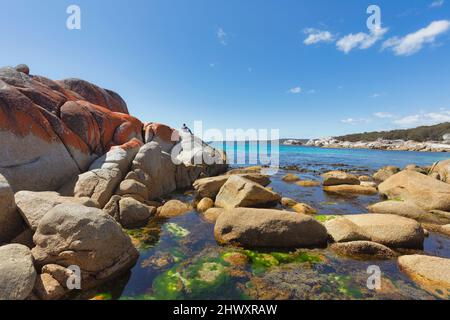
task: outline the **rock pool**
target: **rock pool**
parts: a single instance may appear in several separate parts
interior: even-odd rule
[[[193,211],[168,220],[154,220],[143,228],[128,231],[140,253],[140,259],[130,273],[74,298],[93,299],[303,299],[436,299],[437,297],[421,289],[398,269],[396,260],[365,260],[338,256],[329,249],[302,249],[289,251],[271,250],[248,250],[217,245],[213,235],[214,225],[203,219],[200,213]],[[310,205],[318,210],[318,220],[323,222],[333,215],[366,213],[366,206],[380,201],[380,196],[351,196],[331,195],[323,192],[321,186],[303,187],[293,183],[285,183],[281,178],[288,173],[296,174],[303,180],[319,180],[322,172],[330,170],[343,170],[360,175],[370,174],[383,165],[403,166],[410,163],[429,166],[433,161],[445,158],[444,154],[435,154],[357,150],[310,150],[302,155],[302,148],[296,153],[291,149],[281,155],[281,165],[297,165],[299,170],[281,170],[271,177],[273,190],[282,195]],[[450,238],[431,232],[425,241],[424,251],[410,251],[450,258]],[[381,273],[381,290],[371,290],[367,288],[368,268],[372,265],[379,266]],[[193,192],[173,194],[172,198],[188,202],[194,199]]]

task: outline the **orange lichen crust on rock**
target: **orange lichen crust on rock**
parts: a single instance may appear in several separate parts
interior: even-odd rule
[[[174,137],[178,137],[178,134],[175,129],[172,128],[166,125],[158,123],[147,123],[144,125],[144,129],[146,133],[146,136],[158,137],[163,141],[169,143],[174,143],[179,139],[174,139]]]
[[[123,146],[127,147],[127,143],[136,144],[133,138],[143,142],[143,122],[128,114],[128,110],[125,102],[117,93],[102,88],[83,80],[73,79],[54,81],[44,77],[29,74],[29,68],[25,65],[18,68],[5,67],[0,69],[0,132],[7,132],[21,138],[32,136],[49,143],[54,143],[66,149],[81,171],[87,168],[92,160],[104,154],[114,146]],[[11,172],[11,163],[25,163],[14,154],[14,159],[5,154],[0,157],[0,163],[8,164]],[[169,127],[154,126],[157,134],[169,138],[172,131]],[[35,160],[45,156],[36,154]]]

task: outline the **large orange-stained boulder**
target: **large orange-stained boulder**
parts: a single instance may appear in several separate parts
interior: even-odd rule
[[[40,76],[30,75],[28,66],[0,68],[0,138],[2,142],[2,151],[0,155],[0,171],[9,181],[14,191],[25,190],[37,191],[48,190],[56,190],[69,180],[88,169],[91,163],[115,146],[126,145],[132,139],[142,140],[142,123],[137,119],[129,115],[125,102],[114,92],[100,88],[85,81],[75,79],[56,81]]]
[[[82,99],[101,106],[102,106],[112,111],[117,112],[124,113],[128,114],[128,109],[126,104],[124,100],[116,93],[110,90],[103,89],[93,84],[83,80],[71,78],[72,79],[67,79],[58,81],[56,82],[65,88],[77,93],[85,99]]]
[[[169,152],[178,141],[179,139],[179,135],[176,130],[166,125],[158,123],[147,123],[144,125],[145,139],[146,143],[153,141],[158,142],[163,151]]]

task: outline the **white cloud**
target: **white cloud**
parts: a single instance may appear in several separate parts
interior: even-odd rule
[[[336,45],[338,50],[348,53],[352,50],[356,48],[361,49],[367,49],[373,46],[377,41],[381,40],[388,30],[387,28],[377,28],[369,34],[361,32],[356,34],[349,34],[337,41]]]
[[[295,86],[297,87],[294,87],[290,89],[289,90],[288,92],[292,94],[298,94],[302,92],[302,88],[299,86]]]
[[[381,96],[383,94],[377,93],[372,94],[370,97],[373,98],[377,98]]]
[[[437,112],[432,112],[426,113],[424,112],[416,114],[410,115],[394,120],[394,124],[398,125],[402,127],[413,127],[425,125],[432,125],[441,123],[446,122],[450,122],[450,110],[442,109]]]
[[[409,56],[416,53],[422,49],[425,44],[431,44],[435,42],[436,37],[450,29],[450,21],[446,20],[442,20],[438,21],[435,21],[431,23],[426,27],[419,30],[413,33],[411,33],[402,38],[394,37],[387,40],[383,43],[382,50],[387,49],[392,49],[395,54],[399,56]]]
[[[349,118],[341,120],[342,123],[354,125],[360,123],[368,123],[369,121],[368,119],[358,118],[360,119],[354,118]]]
[[[312,28],[308,28],[304,30],[304,33],[308,35],[308,37],[302,42],[306,45],[310,45],[315,44],[321,42],[333,42],[334,38],[331,32]]]
[[[228,44],[227,40],[228,36],[226,32],[222,29],[224,28],[219,27],[217,30],[216,35],[220,43],[224,46],[226,46]]]
[[[443,6],[445,2],[444,0],[437,0],[433,1],[430,5],[431,8],[437,8]]]
[[[395,115],[392,114],[387,112],[377,112],[373,114],[376,117],[382,119],[386,119],[395,118]]]

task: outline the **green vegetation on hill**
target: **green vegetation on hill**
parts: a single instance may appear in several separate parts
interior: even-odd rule
[[[388,140],[397,140],[399,139],[407,141],[408,140],[412,140],[420,142],[429,141],[442,141],[444,134],[450,133],[450,122],[440,124],[431,126],[423,126],[411,129],[376,132],[368,132],[357,134],[352,134],[344,136],[336,137],[336,139],[340,140],[353,142],[360,141],[374,141],[380,138]]]

